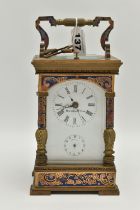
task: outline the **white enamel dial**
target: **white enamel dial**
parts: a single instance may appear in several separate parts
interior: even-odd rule
[[[85,149],[86,144],[85,146],[85,141],[81,136],[74,134],[75,135],[71,135],[66,138],[64,142],[64,149],[67,154],[67,155],[72,156],[80,156],[82,152],[83,153]]]
[[[88,121],[93,119],[95,115],[96,111],[96,100],[94,90],[93,88],[89,87],[87,83],[83,81],[79,81],[73,80],[68,83],[62,86],[56,93],[54,97],[53,104],[53,108],[57,119],[64,123],[68,126],[73,127],[77,127],[85,125]]]
[[[106,102],[105,91],[99,86],[95,83],[87,80],[81,79],[71,79],[58,83],[50,88],[48,92],[47,101],[47,113],[46,117],[48,136],[46,147],[47,153],[48,163],[53,164],[72,164],[97,163],[102,163],[105,148],[104,147],[104,143],[103,134],[106,127]]]

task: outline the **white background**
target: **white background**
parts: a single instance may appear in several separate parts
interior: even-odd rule
[[[140,209],[139,198],[139,192],[140,184],[139,180],[140,174],[140,132],[140,110],[139,83],[140,71],[139,67],[140,45],[140,4],[138,0],[129,1],[129,0],[104,1],[98,0],[88,0],[84,1],[80,0],[53,0],[49,1],[45,0],[12,0],[0,0],[0,146],[0,209],[5,210],[33,210],[43,209],[60,210],[89,210],[93,208],[97,210]],[[111,16],[115,21],[115,28],[110,37],[112,53],[115,56],[121,58],[124,63],[120,70],[120,75],[117,76],[115,88],[116,92],[115,109],[115,128],[117,135],[115,146],[116,154],[117,180],[121,193],[119,197],[103,197],[96,195],[58,195],[35,197],[29,196],[29,189],[32,182],[31,172],[33,168],[35,155],[36,145],[34,134],[37,127],[37,99],[35,92],[37,89],[37,77],[35,77],[34,70],[30,63],[33,55],[38,53],[40,40],[39,35],[34,26],[34,22],[37,17],[44,15],[53,15],[57,18],[74,17],[94,18],[96,16]],[[62,28],[52,28],[46,25],[47,30],[50,36],[50,47],[60,47],[70,43],[70,29]],[[87,52],[92,53],[104,54],[99,44],[99,36],[104,29],[104,24],[99,28],[89,29],[85,27],[87,43]]]

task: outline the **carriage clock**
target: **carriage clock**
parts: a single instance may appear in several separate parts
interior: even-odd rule
[[[119,195],[119,190],[116,184],[116,167],[115,169],[113,150],[115,138],[114,123],[114,83],[115,75],[119,73],[119,68],[122,63],[120,60],[110,55],[110,44],[108,43],[109,35],[114,25],[113,20],[109,17],[98,17],[86,20],[81,18],[79,19],[72,18],[60,19],[56,19],[52,16],[46,16],[37,18],[35,25],[41,36],[40,50],[39,55],[33,58],[32,63],[38,76],[38,89],[37,93],[38,99],[38,128],[36,132],[37,147],[35,164],[33,172],[33,183],[30,190],[30,195],[48,195],[54,192],[77,192],[81,191],[98,193],[100,195]],[[49,37],[47,33],[40,24],[42,21],[48,21],[51,26],[63,25],[73,27],[72,44],[56,49],[48,49]],[[82,28],[86,25],[94,27],[99,25],[101,21],[106,21],[109,25],[102,35],[100,40],[102,48],[105,52],[104,56],[98,55],[86,54]]]

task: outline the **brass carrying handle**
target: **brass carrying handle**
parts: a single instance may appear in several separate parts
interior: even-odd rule
[[[105,43],[109,40],[109,35],[114,26],[114,21],[110,18],[112,17],[95,17],[95,19],[86,19],[88,20],[81,18],[77,19],[77,26],[83,27],[84,26],[89,25],[87,26],[92,26],[94,27],[99,25],[101,21],[108,21],[109,25],[106,30],[102,33],[100,41],[102,47],[105,52],[106,59],[110,57],[110,44]],[[52,27],[53,26],[61,25],[68,26],[75,26],[76,24],[76,20],[75,18],[57,19],[56,19],[52,16],[41,16],[43,17],[38,17],[38,18],[35,23],[36,27],[36,28],[39,32],[41,36],[41,40],[44,42],[45,48],[46,50],[48,47],[49,43],[49,39],[48,35],[44,29],[40,26],[40,22],[43,21],[48,21]]]

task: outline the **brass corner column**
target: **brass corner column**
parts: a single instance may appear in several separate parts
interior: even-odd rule
[[[38,128],[35,134],[37,142],[37,148],[36,155],[35,166],[45,166],[47,162],[46,147],[46,145],[48,134],[46,127],[46,99],[48,95],[48,93],[46,92],[37,92],[38,98]]]
[[[105,97],[106,95],[106,129],[104,131],[104,136],[105,148],[103,161],[106,166],[106,164],[110,165],[114,165],[114,154],[113,156],[114,152],[113,150],[115,139],[115,132],[113,128],[114,128],[114,101],[115,93],[113,92],[106,92]]]

